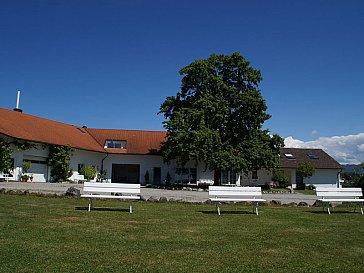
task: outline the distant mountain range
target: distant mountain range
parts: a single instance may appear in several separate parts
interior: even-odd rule
[[[356,165],[352,164],[345,164],[347,165],[342,165],[343,167],[343,171],[341,172],[345,173],[349,173],[349,172],[353,173],[364,174],[364,168],[361,168]]]

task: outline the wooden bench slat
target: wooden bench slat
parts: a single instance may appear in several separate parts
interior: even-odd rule
[[[227,201],[236,202],[250,202],[254,201],[259,202],[263,202],[267,201],[265,199],[251,198],[246,198],[242,199],[236,198],[210,198],[211,201],[216,201],[229,202]]]
[[[98,187],[111,188],[131,188],[140,189],[140,184],[136,184],[120,183],[109,183],[91,182],[86,182],[85,181],[84,186]]]
[[[333,199],[327,198],[323,198],[325,199],[317,199],[324,202],[364,202],[364,199],[358,199],[360,198],[354,199],[350,198],[344,199],[343,198],[341,199],[337,198]]]
[[[84,187],[83,191],[86,192],[102,192],[113,193],[111,192],[118,193],[133,193],[138,194],[140,193],[140,189],[131,189],[121,188],[123,189],[115,188],[116,187],[112,188],[94,187]]]
[[[235,192],[227,191],[229,192],[221,191],[212,191],[208,193],[210,194],[208,195],[225,196],[260,196],[263,194],[260,192]]]
[[[130,199],[139,200],[140,198],[140,196],[132,196],[128,195],[124,196],[105,195],[100,195],[92,194],[94,195],[87,194],[85,195],[81,195],[81,197],[90,198],[102,198],[119,199]]]

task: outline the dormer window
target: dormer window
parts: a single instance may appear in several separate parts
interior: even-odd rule
[[[307,156],[311,159],[319,159],[319,157],[315,154],[308,154]]]
[[[286,153],[284,154],[286,158],[291,159],[295,159],[294,155],[290,153]]]
[[[121,149],[126,149],[126,141],[124,140],[113,140],[109,139],[105,141],[105,143],[104,148],[108,148]]]

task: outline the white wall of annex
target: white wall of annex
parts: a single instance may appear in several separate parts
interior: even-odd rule
[[[335,169],[317,169],[316,168],[315,173],[312,177],[304,179],[304,183],[307,185],[313,185],[316,187],[337,187],[338,183],[338,174],[339,170]]]
[[[141,184],[145,184],[145,180],[144,176],[148,170],[149,175],[149,179],[151,183],[153,180],[153,171],[155,167],[161,167],[161,176],[162,184],[165,179],[168,171],[168,165],[163,163],[163,159],[162,156],[156,155],[139,155],[117,154],[109,154],[104,161],[104,168],[107,172],[106,175],[107,179],[111,181],[112,171],[112,164],[135,164],[140,166],[140,171],[139,175]]]

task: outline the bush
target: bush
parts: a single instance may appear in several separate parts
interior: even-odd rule
[[[80,170],[79,174],[84,175],[85,179],[89,181],[90,180],[94,179],[96,177],[97,171],[95,166],[88,165],[84,165],[86,166],[83,166]]]
[[[280,189],[281,188],[286,188],[288,186],[289,178],[282,172],[274,172],[273,177],[272,175],[272,180],[273,182],[277,182]]]
[[[29,172],[28,171],[31,167],[31,162],[29,161],[23,161],[22,167],[23,173]]]
[[[314,185],[310,184],[311,185],[306,185],[305,188],[307,190],[315,190],[316,187]]]
[[[48,165],[51,166],[51,175],[55,182],[61,181],[65,181],[72,175],[72,171],[69,166],[69,162],[71,158],[69,152],[72,150],[70,146],[64,146],[50,145],[49,150]]]
[[[306,187],[305,183],[301,181],[300,181],[296,183],[296,189],[299,190],[304,190]]]

